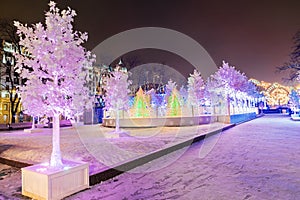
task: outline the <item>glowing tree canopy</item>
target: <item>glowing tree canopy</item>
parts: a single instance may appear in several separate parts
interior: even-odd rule
[[[25,92],[25,87],[21,87],[21,93],[22,99],[30,99],[30,101],[22,101],[23,108],[25,108],[24,112],[29,115],[33,116],[41,116],[45,114],[45,110],[41,104],[41,100],[42,98],[40,94],[35,92],[26,92],[27,90],[30,91],[36,91],[37,89],[37,85],[35,84],[39,81],[39,77],[34,77],[34,76],[29,80],[27,80],[26,85],[26,90]]]
[[[77,123],[78,121],[79,123],[79,119],[80,115],[82,115],[84,111],[88,109],[92,109],[94,104],[94,100],[93,96],[89,95],[89,88],[87,87],[82,87],[82,83],[83,82],[79,81],[74,84],[75,86],[77,83],[78,90],[76,91],[74,91],[74,93],[72,97],[72,103],[70,106],[71,113],[76,116]]]
[[[229,64],[224,61],[223,62],[222,68],[221,66],[218,71],[212,75],[211,75],[209,83],[210,89],[217,93],[221,94],[226,97],[226,96],[234,93],[238,91],[244,91],[245,87],[248,83],[248,80],[246,76],[242,73],[236,70],[234,66],[229,66]]]
[[[49,5],[51,9],[44,15],[46,16],[45,25],[38,23],[31,26],[23,25],[16,21],[14,25],[18,28],[17,32],[20,38],[20,45],[25,47],[29,54],[29,56],[16,55],[18,61],[17,66],[22,77],[28,79],[25,86],[20,87],[21,97],[24,103],[23,104],[26,110],[31,110],[36,105],[30,101],[38,101],[41,112],[53,117],[53,146],[50,163],[50,166],[58,167],[62,166],[62,162],[60,150],[59,121],[60,114],[70,118],[76,110],[75,107],[84,106],[79,104],[80,100],[76,99],[80,93],[82,97],[88,96],[86,88],[84,89],[86,81],[88,81],[87,71],[88,66],[92,66],[93,59],[90,52],[85,50],[81,45],[87,40],[87,33],[83,33],[73,30],[72,20],[76,15],[75,11],[70,9],[60,11],[54,2],[50,1]],[[30,67],[31,69],[22,68],[23,65]]]
[[[174,88],[178,87],[177,86],[176,82],[175,82],[170,79],[167,84],[166,87],[165,91],[166,97],[167,98],[170,96]]]
[[[181,97],[180,100],[181,107],[182,106],[186,103],[188,97],[188,93],[187,89],[183,86],[182,85],[179,91],[180,97]]]
[[[249,80],[247,83],[247,84],[244,89],[245,93],[249,96],[254,98],[258,98],[263,96],[264,95],[259,94],[258,90],[256,86],[253,82]]]
[[[32,129],[36,128],[35,127],[35,122],[34,117],[37,116],[42,116],[45,114],[45,110],[41,104],[41,98],[42,98],[39,93],[33,92],[22,92],[24,88],[21,88],[22,95],[21,93],[21,95],[23,99],[30,99],[30,101],[22,101],[23,108],[25,108],[25,110],[23,112],[27,114],[32,116]],[[38,89],[36,84],[39,79],[38,77],[32,77],[32,79],[26,81],[26,91],[35,91]]]
[[[174,89],[173,89],[171,94],[168,99],[167,114],[169,116],[180,116],[181,114],[181,109],[179,99],[179,95],[177,90],[175,86]]]
[[[146,97],[142,88],[140,87],[137,93],[136,94],[134,101],[133,109],[134,113],[134,117],[149,117],[150,113],[149,112],[149,106],[147,106],[147,102]]]
[[[293,89],[292,91],[291,89],[291,92],[289,96],[291,103],[297,108],[299,108],[300,100],[299,94]]]
[[[129,88],[130,83],[131,85],[131,81],[128,80],[128,74],[120,71],[113,71],[110,77],[107,77],[106,82],[106,86],[105,84],[104,88],[106,91],[106,96],[104,97],[105,101],[105,107],[108,109],[114,110],[116,113],[116,132],[120,132],[119,127],[119,111],[122,110],[128,110],[129,108],[129,99],[128,95],[130,91]]]
[[[195,69],[193,74],[190,74],[190,76],[188,79],[188,102],[193,106],[197,106],[201,103],[200,101],[204,98],[205,84],[202,78],[200,73],[196,70]]]
[[[230,108],[230,97],[236,97],[236,95],[240,96],[244,95],[244,91],[245,92],[248,85],[248,80],[246,76],[242,73],[236,70],[235,67],[231,66],[227,63],[223,61],[223,65],[208,79],[207,84],[207,89],[211,95],[209,96],[220,95],[227,101],[227,111],[225,111],[229,114],[231,113]]]

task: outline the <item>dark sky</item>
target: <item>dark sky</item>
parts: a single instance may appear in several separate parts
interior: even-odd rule
[[[75,28],[81,31],[87,31],[89,34],[89,40],[85,46],[91,50],[102,41],[111,36],[125,30],[141,27],[162,27],[176,30],[185,34],[191,37],[200,43],[208,52],[212,57],[217,65],[220,65],[223,59],[227,61],[243,72],[249,77],[267,81],[281,81],[283,74],[279,74],[275,73],[276,67],[281,65],[287,60],[292,47],[292,38],[296,31],[300,29],[300,0],[253,0],[249,1],[243,0],[234,1],[228,0],[211,0],[207,1],[197,0],[192,1],[184,0],[178,1],[172,0],[85,0],[59,0],[58,7],[62,9],[68,6],[76,10],[78,15],[75,19]],[[16,19],[24,23],[31,23],[40,21],[44,21],[44,11],[48,9],[48,1],[42,0],[1,0],[0,13],[1,18]]]

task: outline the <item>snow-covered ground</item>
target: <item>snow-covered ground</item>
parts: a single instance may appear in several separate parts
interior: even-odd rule
[[[235,199],[262,199],[266,200],[283,199],[300,199],[300,124],[299,122],[291,121],[289,117],[277,115],[270,115],[239,125],[222,133],[211,151],[202,158],[199,157],[199,152],[205,141],[193,145],[183,156],[164,168],[161,168],[155,171],[148,172],[146,167],[142,166],[130,172],[122,174],[116,178],[94,186],[89,190],[84,191],[67,198],[68,200],[91,199],[183,199],[216,199],[220,200]],[[156,160],[155,165],[162,164],[175,154],[171,154]]]
[[[10,199],[8,200],[19,199],[27,199],[26,197],[22,196],[21,191],[21,169],[15,168],[2,164],[0,164],[0,200],[5,200]]]
[[[145,128],[125,129],[126,134],[122,134],[120,138],[112,139],[106,138],[105,135],[109,135],[113,129],[102,127],[98,125],[86,126],[80,126],[76,128],[61,128],[61,147],[63,159],[77,160],[89,162],[90,166],[90,174],[93,174],[107,166],[111,166],[146,154],[153,151],[164,148],[173,144],[187,139],[196,135],[200,135],[226,126],[225,124],[217,123],[191,127],[175,127]],[[52,134],[50,129],[42,129],[42,132],[30,133],[26,133],[22,131],[4,132],[0,132],[0,157],[32,164],[44,162],[48,162],[51,154],[52,138]],[[16,195],[20,197],[21,176],[19,170],[15,173],[11,173],[0,182],[0,191],[11,198]],[[10,181],[6,180],[13,179]]]
[[[89,199],[188,199],[294,199],[300,199],[300,126],[300,122],[292,121],[288,116],[276,115],[268,115],[243,124],[242,124],[193,145],[188,149],[175,152],[139,167],[121,175],[115,178],[93,186],[89,189],[66,198],[70,200]],[[127,151],[138,153],[148,148],[144,147],[149,145],[149,149],[154,148],[154,144],[158,147],[167,141],[178,141],[182,136],[181,132],[187,134],[193,132],[186,126],[174,136],[175,128],[160,129],[163,134],[158,133],[153,129],[146,129],[141,132],[135,132],[141,136],[132,138],[126,137],[120,139],[110,140],[113,145]],[[20,193],[20,171],[13,169],[0,183],[0,192],[9,198],[21,198]],[[78,149],[79,142],[72,146],[74,150]],[[86,138],[96,138],[91,134],[87,134]],[[118,160],[117,156],[109,160]],[[135,147],[133,141],[129,139],[137,141]],[[126,144],[130,147],[126,150]],[[143,140],[143,144],[139,144]]]

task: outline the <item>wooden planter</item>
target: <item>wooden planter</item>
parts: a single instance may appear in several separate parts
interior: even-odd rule
[[[22,169],[22,194],[26,196],[30,197],[34,199],[44,199],[48,200],[61,199],[65,197],[89,187],[89,168],[88,163],[77,162],[69,161],[64,161],[64,167],[59,169],[50,167],[44,164],[39,164],[23,168]]]

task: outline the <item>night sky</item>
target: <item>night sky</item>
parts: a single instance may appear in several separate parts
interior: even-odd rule
[[[107,0],[65,0],[56,1],[60,10],[68,6],[76,10],[78,15],[75,19],[75,29],[89,33],[89,40],[85,45],[90,51],[98,44],[107,38],[122,31],[134,28],[143,27],[162,27],[172,29],[184,33],[199,42],[209,53],[217,65],[221,65],[223,59],[227,61],[243,72],[249,77],[272,82],[275,81],[281,82],[284,75],[276,73],[276,67],[281,65],[289,59],[289,54],[292,48],[292,38],[296,31],[300,29],[300,0],[294,0],[279,1],[273,0],[256,0],[248,1],[244,0],[234,1],[211,0],[207,1],[198,0],[192,1],[180,0],[182,1],[166,0]],[[48,1],[42,0],[5,0],[1,0],[0,11],[0,17],[3,18],[18,20],[23,23],[34,23],[40,21],[44,21],[44,11],[48,9]],[[165,56],[166,60],[157,59],[156,62],[163,62],[171,66],[173,65],[172,57]],[[158,55],[157,51],[154,55]]]

